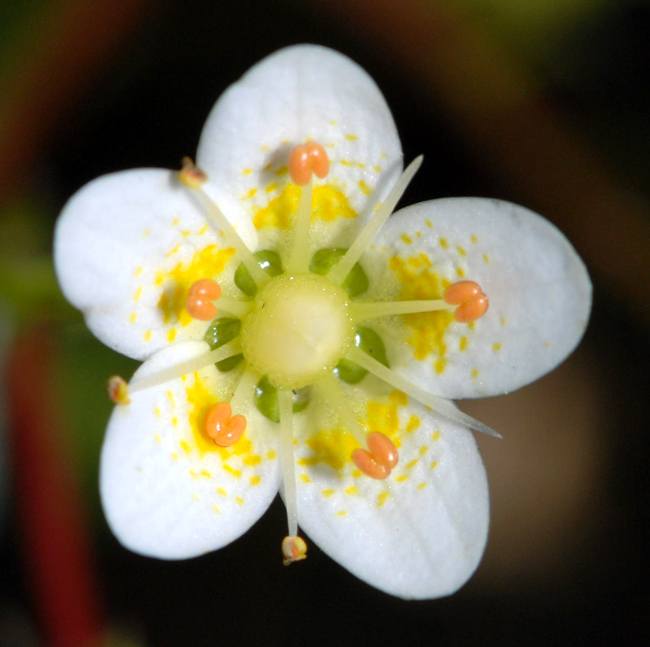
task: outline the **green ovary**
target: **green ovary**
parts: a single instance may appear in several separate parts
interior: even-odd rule
[[[244,356],[251,367],[267,377],[274,386],[294,389],[302,387],[317,380],[338,363],[354,339],[354,325],[349,312],[347,293],[324,278],[313,274],[295,276],[283,275],[274,279],[257,294],[253,311],[242,320],[241,341]]]

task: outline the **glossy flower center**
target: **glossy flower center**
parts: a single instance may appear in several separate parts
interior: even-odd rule
[[[275,278],[257,295],[253,310],[242,320],[241,343],[245,358],[254,369],[267,377],[274,386],[293,389],[302,387],[317,380],[338,363],[352,342],[354,335],[354,324],[349,310],[347,293],[324,278],[313,274],[295,276],[283,275]]]

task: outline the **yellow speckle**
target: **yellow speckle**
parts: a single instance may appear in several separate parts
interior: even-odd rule
[[[317,464],[322,462],[337,470],[342,469],[345,464],[351,461],[350,457],[353,450],[358,446],[352,435],[340,429],[333,430],[321,430],[306,441],[312,453],[310,456],[299,459],[298,464],[304,466]]]
[[[136,290],[133,297],[134,301],[137,302],[140,300],[142,294],[143,288],[142,286],[139,286]]]
[[[466,256],[466,251],[463,247],[459,246],[456,247],[456,248],[461,257],[462,256]]]
[[[551,343],[550,345],[550,342],[545,342],[545,347],[550,347]]]
[[[389,398],[393,402],[394,402],[402,406],[408,406],[408,396],[401,391],[395,389],[390,393]]]
[[[208,228],[207,224],[206,224],[201,227],[201,228],[198,232],[197,231],[198,235],[203,235],[207,232]]]
[[[212,244],[197,252],[188,263],[178,263],[170,273],[159,275],[160,283],[167,282],[157,306],[162,312],[164,323],[167,324],[178,321],[184,327],[193,321],[192,317],[188,314],[185,306],[191,285],[199,279],[207,276],[214,277],[223,271],[227,262],[235,253],[235,248],[217,249],[216,245]]]
[[[442,358],[438,358],[434,364],[434,369],[439,376],[445,370],[446,364],[446,360]]]
[[[180,222],[179,218],[174,218],[172,222],[172,226],[176,227],[179,223]]]
[[[235,500],[238,506],[239,504],[240,506],[244,504],[244,499],[241,497],[236,497]]]
[[[416,429],[420,426],[421,422],[418,416],[414,415],[411,415],[407,424],[406,430],[408,434],[409,433],[410,433]]]
[[[388,405],[373,401],[367,402],[367,428],[378,431],[392,439],[397,448],[400,445],[399,438],[393,437],[399,429],[399,424],[398,405],[394,403]]]
[[[155,434],[154,439],[155,437],[156,442],[161,443],[162,441],[161,436],[159,434]]]
[[[310,477],[306,474],[304,473],[300,475],[301,482],[302,481],[306,483],[310,483],[311,481]]]
[[[471,374],[472,379],[476,379],[478,377],[479,371],[476,369],[472,369]]]
[[[259,209],[254,217],[253,222],[257,229],[268,227],[273,227],[286,230],[290,228],[292,221],[292,216],[297,212],[301,193],[301,188],[293,184],[289,184],[284,189],[281,194],[271,200],[266,207]],[[312,201],[312,220],[321,219],[330,223],[339,217],[348,218],[354,218],[358,215],[349,205],[347,197],[340,190],[328,185],[314,187]]]
[[[411,243],[412,245],[412,238],[405,234],[402,234],[400,237],[403,242],[410,245]]]
[[[171,455],[174,460],[178,460],[179,457],[177,453],[173,452],[171,452]]]
[[[178,426],[178,418],[175,416],[172,417],[172,423],[174,427]]]
[[[346,140],[352,141],[356,141],[358,138],[358,136],[353,134],[348,134],[345,136]]]
[[[249,199],[255,196],[257,192],[257,188],[252,188],[245,194],[244,199]]]
[[[184,440],[180,440],[180,444],[183,450],[186,454],[190,454],[191,452],[191,448],[188,442]]]
[[[156,416],[159,417],[161,416],[161,411],[159,407],[155,407],[154,411]]]
[[[135,277],[140,277],[143,271],[143,267],[142,266],[138,266],[140,267],[137,267],[134,274],[135,274]]]
[[[185,237],[187,237],[192,233],[188,230],[184,230],[182,233],[182,235]]]
[[[173,342],[175,339],[177,334],[177,330],[173,328],[169,330],[167,334],[167,338],[168,342]]]
[[[506,322],[506,318],[505,317],[501,317],[500,322],[501,325],[504,326],[505,326]]]
[[[283,166],[279,168],[278,168],[275,173],[278,176],[282,176],[287,174],[288,172],[288,168],[287,166]]]
[[[437,467],[438,463],[437,461],[433,461],[430,465],[431,470],[432,469],[435,469]]]
[[[180,245],[177,245],[169,251],[166,255],[166,257],[170,257],[178,252],[180,248]]]
[[[349,487],[345,490],[345,494],[350,495],[356,495],[358,494],[358,490],[356,487],[352,486],[350,487]]]
[[[417,485],[418,490],[419,489],[424,489],[427,485],[427,483],[426,482],[422,482]]]
[[[447,239],[443,237],[442,237],[440,238],[439,239],[439,243],[440,245],[443,249],[447,249],[449,245]]]
[[[361,470],[355,469],[352,474],[353,478],[358,478],[362,476],[366,476],[360,471]]]
[[[271,460],[275,459],[277,455],[275,450],[269,450],[266,455],[269,460]]]
[[[227,496],[227,492],[222,488],[218,488],[216,489],[217,493],[218,493],[223,496]]]
[[[223,465],[223,469],[229,473],[236,478],[240,478],[241,476],[241,471],[231,467],[231,466],[225,463]]]
[[[372,189],[368,186],[366,182],[362,180],[361,179],[358,183],[359,188],[364,195],[368,196],[372,194]]]
[[[424,445],[422,446],[421,446],[419,450],[420,456],[424,456],[428,450],[428,446]]]
[[[466,351],[468,346],[468,340],[466,336],[464,336],[460,338],[459,345],[459,350],[462,351]]]
[[[213,509],[216,514],[220,514],[220,511],[217,505],[215,503],[213,506]]]
[[[406,468],[408,469],[412,469],[419,461],[419,459],[414,459],[407,463]]]
[[[348,515],[346,510],[341,510],[336,513],[336,515],[340,517]]]
[[[374,165],[373,169],[376,173],[380,174],[382,170],[381,166],[377,166],[379,165],[375,166]]]
[[[425,219],[425,226],[429,228],[433,228],[433,224],[432,223],[429,219]]]
[[[397,483],[398,482],[403,482],[407,480],[409,478],[408,475],[401,475],[396,478]]]
[[[461,277],[459,278],[464,278],[465,276],[465,270],[462,268],[457,268],[456,271],[457,276]]]
[[[262,479],[261,480],[261,476],[257,475],[250,477],[250,484],[254,486],[259,485]]]
[[[263,152],[267,152],[269,150],[269,146],[267,145],[263,145],[265,146],[261,146],[260,149]]]
[[[470,238],[471,242],[475,244],[478,242],[478,237],[474,234],[472,234]]]
[[[199,495],[197,493],[193,493],[192,496],[193,499],[198,502],[200,499]]]
[[[329,122],[330,127],[331,126],[335,126],[337,125],[337,121],[333,121],[335,120]]]
[[[144,334],[144,338],[146,341],[150,341],[152,336],[152,332],[151,330],[147,330]]]
[[[486,264],[489,264],[490,262],[490,260],[488,254],[483,254],[483,259]]]
[[[152,230],[148,229],[143,232],[143,236],[144,238],[148,237],[151,233],[151,231]]]
[[[390,496],[390,492],[388,491],[384,491],[377,496],[377,507],[382,507]]]
[[[175,408],[176,407],[175,398],[173,392],[170,390],[169,389],[166,393],[167,396],[170,402],[171,406]]]
[[[328,498],[332,496],[334,494],[335,490],[331,489],[324,489],[326,490],[322,490],[321,493],[324,497]]]
[[[492,349],[495,351],[499,351],[501,348],[501,344],[498,342],[497,342],[492,345]]]
[[[202,470],[199,475],[205,478],[212,478],[212,474],[207,470]]]
[[[423,237],[422,236],[422,233],[419,231],[416,232],[416,237],[419,238]]]
[[[261,463],[262,459],[262,457],[258,455],[251,455],[246,457],[243,461],[245,465],[252,466]]]
[[[472,321],[467,324],[469,329],[469,330],[473,331],[475,328],[476,321]]]
[[[433,441],[438,441],[440,437],[441,433],[439,430],[436,430],[432,435],[431,437]]]
[[[137,318],[137,314],[134,312],[132,312],[129,320],[132,324],[136,322]]]
[[[339,161],[341,165],[348,167],[352,166],[352,162],[348,160],[344,159],[339,160]]]
[[[276,183],[271,183],[266,187],[266,191],[267,193],[271,193],[277,190],[278,188],[278,184]]]
[[[242,172],[243,175],[250,175],[252,173],[252,169],[248,168],[245,168]]]

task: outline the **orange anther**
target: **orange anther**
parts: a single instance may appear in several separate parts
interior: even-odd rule
[[[228,447],[233,445],[241,438],[246,428],[247,422],[245,416],[238,414],[229,419],[222,428],[220,432],[213,439],[216,444],[222,447]]]
[[[213,440],[219,436],[223,431],[232,414],[232,410],[230,404],[226,402],[221,402],[212,406],[207,413],[204,426],[206,434]]]
[[[190,288],[186,302],[186,309],[192,318],[206,321],[216,318],[217,310],[212,301],[217,300],[221,295],[221,289],[219,285],[211,279],[201,279],[193,283]]]
[[[306,542],[300,536],[286,536],[282,542],[283,563],[286,566],[296,561],[302,560],[306,558],[307,548]]]
[[[351,459],[359,470],[371,478],[378,480],[382,480],[389,476],[391,469],[387,466],[379,462],[375,456],[365,449],[357,448],[352,453]]]
[[[322,178],[326,177],[329,171],[329,161],[326,150],[320,145],[314,142],[297,146],[291,152],[289,160],[289,169],[291,177],[295,184],[304,186],[309,182],[312,172],[316,174],[317,177]]]
[[[121,376],[113,376],[108,380],[107,389],[109,397],[115,404],[125,405],[130,403],[130,399],[128,395],[128,386],[126,381]]]
[[[488,298],[483,292],[478,284],[472,281],[460,281],[449,286],[446,290],[444,296],[445,302],[451,305],[458,305],[454,313],[454,318],[461,323],[467,323],[480,318],[487,312],[489,304]]]
[[[379,432],[372,432],[367,435],[366,440],[370,451],[378,462],[391,470],[398,464],[398,453],[392,441],[385,435]]]
[[[184,157],[182,160],[182,167],[179,173],[179,178],[182,183],[189,188],[197,190],[206,182],[208,178],[206,173],[194,164],[190,157]]]

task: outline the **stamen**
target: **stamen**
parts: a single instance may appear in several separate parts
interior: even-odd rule
[[[116,375],[109,378],[107,385],[107,390],[109,397],[115,404],[126,405],[131,402],[129,395],[127,382],[121,377]]]
[[[339,263],[335,265],[329,273],[330,280],[339,285],[344,281],[354,265],[360,258],[391,214],[410,182],[422,163],[423,157],[419,155],[406,169],[396,183],[385,200],[377,210],[359,234]]]
[[[417,300],[412,301],[370,302],[366,303],[354,302],[350,304],[353,319],[357,322],[379,317],[395,315],[401,315],[445,310],[454,311],[456,306],[451,305],[443,300]]]
[[[239,339],[236,339],[214,350],[171,367],[162,370],[158,372],[135,380],[130,383],[129,388],[130,393],[132,393],[157,386],[172,380],[181,378],[182,376],[201,369],[238,354],[242,353]]]
[[[190,288],[186,302],[186,309],[192,318],[207,321],[214,319],[217,313],[217,309],[212,302],[220,298],[222,290],[218,283],[211,279],[204,278],[193,283]]]
[[[487,312],[489,304],[488,298],[477,283],[473,281],[460,281],[449,286],[446,290],[444,296],[444,301],[449,304],[458,305],[454,313],[454,318],[461,323],[466,323],[477,320]]]
[[[179,179],[186,186],[191,189],[202,205],[206,213],[208,223],[217,235],[222,231],[230,243],[240,255],[242,261],[246,266],[259,288],[268,281],[269,277],[260,267],[250,250],[217,205],[205,192],[202,187],[203,183],[207,180],[207,176],[202,170],[195,166],[190,158],[184,158],[183,167],[179,173]],[[195,176],[203,179],[199,182],[194,180]]]
[[[285,506],[287,511],[288,531],[289,537],[296,537],[298,532],[297,513],[297,500],[295,476],[295,467],[293,443],[293,426],[292,422],[293,414],[293,401],[291,389],[278,389],[278,393],[280,409],[280,429],[281,463],[284,487],[283,489]]]
[[[306,184],[302,187],[302,192],[294,229],[294,238],[287,268],[287,272],[292,273],[304,273],[308,271],[309,267],[310,250],[309,243],[309,233],[311,221],[313,187],[313,183],[311,177]]]
[[[386,436],[379,432],[371,432],[367,437],[368,450],[358,448],[353,451],[351,456],[352,460],[359,470],[371,478],[378,480],[382,480],[389,476],[392,470],[398,464],[398,453],[392,441]]]
[[[216,444],[222,447],[228,447],[236,443],[241,437],[246,427],[246,418],[242,415],[238,414],[233,417],[231,405],[226,402],[220,402],[211,407],[207,414],[204,427],[206,435],[212,439]]]
[[[347,402],[332,372],[328,371],[322,379],[317,382],[317,386],[321,391],[328,404],[334,407],[341,421],[359,444],[364,448],[367,447],[366,434],[362,426],[357,419]]]
[[[301,186],[307,185],[311,178],[313,172],[321,179],[327,176],[329,169],[329,160],[325,149],[319,144],[315,142],[310,142],[304,145],[298,145],[291,152],[289,160],[289,172],[294,183]]]
[[[401,391],[450,420],[468,427],[474,430],[497,438],[501,438],[500,434],[477,420],[455,408],[450,402],[428,393],[374,359],[356,347],[351,347],[347,354],[348,359],[358,364],[388,384]]]
[[[294,562],[306,559],[307,546],[306,542],[299,536],[286,536],[282,542],[283,564],[287,566]]]

